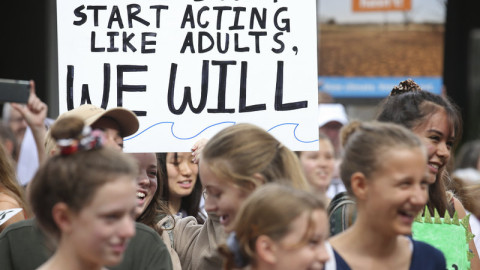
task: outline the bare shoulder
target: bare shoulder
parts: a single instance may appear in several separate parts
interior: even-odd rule
[[[452,198],[455,211],[457,211],[459,219],[460,218],[462,218],[466,216],[466,211],[462,203],[455,197]]]
[[[16,199],[4,192],[0,192],[0,210],[15,208],[21,208],[20,204],[19,203]]]
[[[4,193],[0,193],[0,211],[2,210],[6,210],[16,208],[22,208],[18,202],[12,197]],[[11,217],[5,222],[1,225],[0,226],[0,232],[8,226],[14,223],[25,219],[23,211],[22,211]]]

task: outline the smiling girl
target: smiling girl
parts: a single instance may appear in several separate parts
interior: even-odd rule
[[[466,217],[466,212],[464,206],[450,191],[446,191],[446,187],[452,181],[447,171],[447,165],[452,155],[453,149],[460,139],[462,131],[462,119],[456,106],[446,97],[438,95],[422,90],[416,83],[409,79],[400,83],[399,85],[393,88],[389,97],[385,100],[377,117],[377,121],[388,122],[392,122],[406,127],[418,135],[427,149],[428,159],[428,181],[430,185],[429,192],[429,198],[427,204],[430,212],[433,213],[435,207],[442,218],[447,210],[452,217],[455,210],[460,218]],[[480,269],[480,261],[473,241],[469,241],[469,248],[475,254],[471,261],[472,269]]]
[[[325,205],[321,197],[308,192],[297,190],[286,186],[270,183],[256,189],[246,200],[242,205],[234,224],[234,233],[229,236],[228,247],[222,247],[223,253],[228,257],[224,269],[232,269],[249,265],[252,270],[280,270],[285,269],[308,270],[322,270],[329,257],[325,244],[328,234],[327,216],[325,210]]]
[[[188,152],[179,153],[175,152],[169,153],[160,153],[157,155],[161,173],[166,176],[163,184],[162,199],[167,202],[170,212],[174,215],[178,215],[182,217],[193,216],[197,219],[198,223],[203,223],[205,219],[200,210],[200,202],[202,194],[202,188],[201,184],[198,180],[198,165],[192,162],[191,154]]]
[[[300,164],[301,164],[306,177],[312,188],[317,194],[325,195],[333,177],[335,168],[335,154],[333,145],[329,138],[320,132],[319,137],[319,151],[301,151],[295,152],[299,158]]]
[[[198,225],[195,219],[191,217],[176,220],[174,235],[174,245],[182,263],[182,269],[218,269],[222,266],[223,258],[218,252],[218,245],[226,240],[226,232],[231,232],[233,228],[233,222],[242,203],[256,188],[270,182],[284,183],[298,189],[308,190],[309,186],[305,178],[296,155],[266,131],[251,124],[236,124],[219,132],[209,140],[202,150],[199,166],[200,179],[204,188],[205,208],[209,215],[204,225]]]
[[[136,179],[137,184],[136,193],[137,198],[136,215],[136,220],[145,224],[150,227],[155,228],[157,216],[160,209],[164,211],[161,207],[159,199],[159,195],[160,191],[158,187],[158,179],[157,162],[155,153],[132,153],[130,154],[137,162],[139,172]]]
[[[174,270],[182,270],[181,265],[177,254],[173,248],[171,241],[173,238],[173,230],[174,222],[169,210],[165,202],[161,201],[160,196],[162,189],[162,182],[166,181],[166,177],[159,170],[157,159],[157,154],[153,153],[132,153],[131,155],[137,162],[139,171],[136,180],[137,186],[136,193],[137,197],[136,216],[136,221],[144,224],[154,229],[159,234],[166,245],[169,252],[172,264]]]
[[[295,154],[279,142],[271,135],[262,129],[250,124],[238,124],[221,131],[208,142],[202,152],[202,158],[200,162],[200,173],[202,184],[205,189],[205,211],[214,213],[219,217],[220,221],[226,232],[231,232],[232,224],[241,203],[255,188],[269,182],[282,182],[300,189],[310,189]]]
[[[337,269],[341,270],[346,269],[446,269],[445,260],[442,253],[429,245],[412,239],[405,235],[411,235],[414,218],[423,208],[427,201],[428,197],[429,174],[427,170],[427,160],[425,147],[416,135],[403,127],[393,124],[373,122],[369,123],[353,122],[342,131],[342,141],[344,145],[344,155],[340,170],[342,179],[350,195],[354,197],[357,203],[357,218],[352,227],[329,240],[334,249]]]
[[[135,178],[137,174],[137,167],[134,161],[126,155],[115,150],[101,147],[103,138],[101,133],[90,132],[88,128],[84,128],[84,122],[77,118],[65,118],[57,121],[51,131],[52,137],[57,141],[61,154],[51,158],[40,168],[32,182],[30,200],[34,212],[41,228],[56,241],[56,250],[53,256],[38,269],[46,269],[100,269],[120,263],[129,240],[135,235],[134,217],[137,203],[136,196]]]
[[[451,196],[447,197],[445,190],[445,181],[449,181],[445,168],[451,156],[452,147],[460,140],[462,128],[462,122],[458,110],[453,103],[446,98],[423,90],[412,80],[405,80],[393,89],[389,97],[385,99],[376,120],[383,122],[392,122],[406,127],[411,130],[420,137],[427,148],[428,153],[429,183],[430,185],[428,206],[432,214],[435,207],[442,216],[447,209],[452,216],[455,209],[461,214],[463,207],[460,202]]]

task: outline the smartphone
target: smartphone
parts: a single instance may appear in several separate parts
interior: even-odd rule
[[[13,102],[27,104],[30,92],[30,85],[28,80],[24,80],[0,79],[0,102],[4,103],[5,102]]]

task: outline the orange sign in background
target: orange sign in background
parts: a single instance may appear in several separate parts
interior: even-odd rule
[[[411,0],[352,0],[352,5],[354,13],[355,12],[378,11],[407,11],[411,10]]]

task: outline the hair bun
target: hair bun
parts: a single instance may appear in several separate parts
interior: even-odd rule
[[[360,121],[353,121],[348,124],[348,125],[343,127],[341,130],[341,140],[342,146],[345,146],[348,140],[351,136],[353,134],[359,129],[362,124]]]
[[[401,82],[400,82],[398,86],[394,86],[390,93],[390,96],[400,95],[404,93],[419,91],[422,91],[421,87],[411,79],[408,79]]]
[[[84,127],[84,121],[79,118],[75,117],[67,117],[56,120],[54,124],[51,129],[51,136],[57,141],[61,139],[78,139],[81,137]]]
[[[76,117],[66,117],[56,121],[52,128],[51,135],[55,139],[61,155],[70,155],[82,150],[82,151],[87,150],[100,148],[104,145],[105,139],[104,133],[100,130],[92,130],[90,126],[85,126],[84,121]]]

